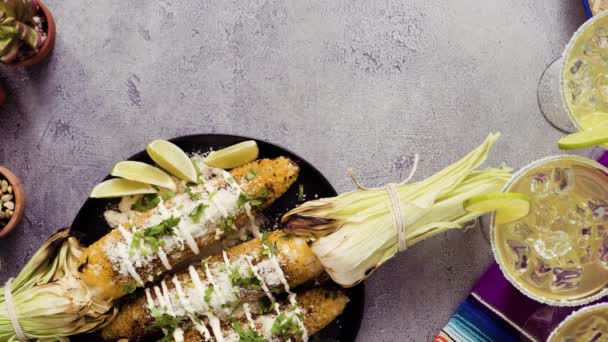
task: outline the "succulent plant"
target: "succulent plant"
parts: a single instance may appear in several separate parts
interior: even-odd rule
[[[39,7],[36,0],[0,0],[0,62],[5,63],[9,63],[15,60],[19,55],[20,51],[29,50],[36,52],[43,43],[45,36],[41,28],[41,18],[37,16],[39,11]]]

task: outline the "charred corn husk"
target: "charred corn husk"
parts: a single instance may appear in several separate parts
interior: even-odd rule
[[[200,175],[198,184],[182,184],[176,196],[159,200],[155,207],[113,230],[88,248],[82,256],[80,269],[85,282],[100,299],[111,300],[119,298],[148,282],[153,281],[171,270],[173,266],[190,259],[199,254],[203,248],[220,239],[230,236],[247,235],[244,227],[254,227],[254,211],[270,204],[285,192],[297,178],[299,168],[287,158],[280,157],[275,159],[263,159],[252,162],[229,172],[199,164]]]
[[[117,311],[109,302],[96,300],[86,285],[81,281],[77,267],[79,258],[84,249],[75,238],[71,237],[68,229],[64,229],[51,236],[33,256],[16,278],[9,284],[10,288],[0,288],[0,341],[19,341],[19,336],[15,330],[18,323],[23,334],[22,339],[44,341],[69,341],[68,336],[83,333],[97,329],[110,321]],[[16,321],[11,321],[11,308]],[[11,300],[5,296],[10,290]]]
[[[104,340],[111,341],[122,338],[133,339],[145,337],[154,332],[148,328],[154,324],[156,314],[161,313],[176,317],[190,317],[197,326],[201,324],[199,317],[203,317],[217,331],[220,320],[226,320],[242,302],[254,302],[264,297],[273,302],[275,293],[290,292],[290,288],[316,279],[323,274],[323,268],[308,246],[305,239],[277,231],[241,244],[203,262],[191,265],[187,270],[163,281],[157,286],[148,288],[135,299],[122,307],[117,317],[101,331]]]

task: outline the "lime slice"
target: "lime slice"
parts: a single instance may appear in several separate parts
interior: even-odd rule
[[[235,168],[257,159],[259,151],[256,141],[245,141],[217,151],[211,152],[204,161],[209,166],[227,169]]]
[[[176,191],[176,184],[167,173],[158,168],[142,162],[130,161],[123,161],[116,164],[113,168],[110,174],[113,176],[127,179],[138,182],[155,185],[175,191]]]
[[[608,143],[608,127],[595,127],[597,128],[584,130],[570,135],[566,136],[559,140],[558,144],[559,148],[564,150],[579,149],[598,145]]]
[[[156,193],[156,189],[149,185],[131,180],[116,178],[118,179],[111,179],[98,184],[94,187],[89,196],[92,198],[111,198],[132,195],[147,194]]]
[[[489,194],[474,196],[464,202],[464,207],[466,211],[484,213],[495,211],[495,224],[504,224],[516,221],[528,215],[530,208],[530,200],[528,196],[518,193],[496,193],[494,194]]]
[[[176,145],[166,140],[155,140],[147,145],[146,150],[149,156],[162,168],[177,177],[187,181],[197,183],[197,173],[190,158],[189,158],[185,152]]]

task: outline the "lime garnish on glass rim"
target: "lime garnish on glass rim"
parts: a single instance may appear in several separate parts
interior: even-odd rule
[[[603,144],[608,143],[608,127],[595,127],[597,128],[588,129],[566,136],[559,140],[558,144],[559,148],[563,150],[578,149],[590,147]]]
[[[527,195],[519,193],[495,193],[493,194],[485,194],[472,197],[464,202],[464,209],[469,212],[481,212],[486,213],[491,212],[495,212],[495,224],[503,224],[516,221],[528,215],[530,208],[530,199]]]
[[[117,178],[118,179],[111,179],[98,184],[94,187],[89,196],[92,198],[110,198],[134,195],[156,193],[156,189],[150,185],[130,180]]]
[[[191,160],[185,152],[175,144],[165,140],[154,140],[147,145],[146,150],[149,156],[162,168],[178,178],[195,183],[197,182],[197,173]]]
[[[176,184],[167,173],[160,169],[142,162],[130,161],[123,161],[116,164],[113,168],[110,174],[113,176],[127,179],[138,182],[154,185],[176,191]]]
[[[211,152],[204,161],[209,166],[227,169],[235,168],[257,159],[259,151],[256,141],[248,140],[217,151]]]

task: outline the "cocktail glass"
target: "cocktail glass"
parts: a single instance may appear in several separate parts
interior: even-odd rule
[[[562,57],[551,64],[542,75],[538,90],[538,98],[540,109],[549,122],[561,130],[570,133],[575,131],[604,126],[608,127],[608,12],[602,12],[586,22],[575,32],[565,49]],[[557,84],[561,85],[558,91]]]
[[[564,320],[557,327],[551,334],[548,339],[549,342],[572,342],[583,341],[604,342],[608,341],[608,302],[588,306],[576,311],[571,314]]]
[[[573,36],[565,49],[561,73],[561,90],[562,100],[569,117],[579,131],[602,127],[608,128],[608,12],[603,12],[581,26]]]
[[[595,161],[579,156],[563,155],[541,159],[520,170],[505,187],[504,191],[528,194],[531,200],[530,214],[521,220],[509,224],[497,225],[492,217],[490,236],[493,253],[505,277],[525,295],[537,301],[554,306],[574,306],[586,304],[608,294],[608,169]]]

